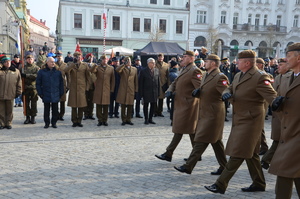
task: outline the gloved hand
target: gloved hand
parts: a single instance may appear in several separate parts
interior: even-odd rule
[[[230,99],[232,95],[230,93],[226,93],[222,95],[222,100],[225,101],[229,99],[229,97]]]
[[[195,97],[199,97],[200,95],[200,88],[198,88],[192,91],[192,96]]]
[[[279,110],[278,109],[282,103],[284,99],[284,97],[283,96],[279,96],[275,98],[273,102],[271,108],[272,108],[272,112],[273,111]]]
[[[171,91],[167,91],[165,95],[167,97],[171,97],[172,96],[172,92]]]
[[[22,73],[21,72],[21,77],[26,78],[26,74]]]

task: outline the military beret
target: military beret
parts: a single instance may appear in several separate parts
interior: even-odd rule
[[[245,50],[241,52],[238,54],[238,59],[249,58],[255,58],[256,57],[256,53],[254,51],[250,50]]]
[[[164,56],[164,54],[163,53],[159,53],[158,56],[159,57]]]
[[[195,63],[201,63],[202,60],[203,62],[202,58],[197,58],[195,61]]]
[[[227,62],[228,60],[228,58],[226,57],[222,59],[221,58],[221,62]]]
[[[257,58],[256,61],[256,63],[265,64],[265,61],[261,58]]]
[[[81,54],[83,53],[77,51],[73,53],[73,56],[76,57],[83,55]]]
[[[280,58],[279,60],[278,58],[278,63],[287,62],[286,58]]]
[[[26,56],[26,59],[31,58],[33,58],[33,55],[30,54]]]
[[[300,51],[300,43],[296,43],[289,45],[287,48],[286,53],[290,52],[291,51]]]
[[[103,55],[99,58],[102,60],[106,59],[108,57],[105,55]]]
[[[172,60],[171,59],[170,66],[172,67],[176,66],[178,63],[176,61]]]
[[[183,55],[195,56],[195,53],[192,51],[188,50],[184,52]]]
[[[114,62],[116,62],[120,60],[116,57],[113,57],[112,60]]]
[[[220,60],[219,56],[218,56],[214,54],[211,54],[207,56],[206,60],[209,60],[220,61]]]

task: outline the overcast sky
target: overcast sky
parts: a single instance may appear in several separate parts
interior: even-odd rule
[[[42,19],[43,21],[46,20],[46,27],[47,25],[50,29],[50,33],[54,33],[56,29],[56,20],[59,2],[59,0],[53,0],[49,1],[41,0],[27,0],[27,9],[30,9],[30,12],[32,16],[39,20]]]

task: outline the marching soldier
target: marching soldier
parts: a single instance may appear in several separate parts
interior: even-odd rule
[[[164,59],[164,54],[162,53],[160,53],[157,60],[156,65],[155,67],[159,70],[160,78],[160,94],[158,98],[158,102],[156,108],[154,117],[155,116],[164,117],[163,113],[162,115],[163,109],[163,101],[165,97],[165,92],[168,88],[168,72],[169,66],[167,63],[163,61]]]
[[[121,65],[116,68],[116,73],[117,71],[120,75],[120,85],[116,101],[117,102],[122,105],[121,106],[121,113],[122,125],[128,124],[130,125],[134,125],[131,121],[132,112],[134,101],[134,96],[137,91],[138,93],[138,81],[137,70],[136,68],[131,66],[131,60],[129,57],[125,57],[124,60],[124,64]]]
[[[24,82],[25,88],[24,92],[26,105],[26,119],[23,124],[30,124],[28,123],[34,124],[36,123],[35,118],[37,114],[37,106],[38,96],[36,88],[36,79],[39,68],[39,67],[35,65],[33,55],[30,54],[26,56],[26,63],[24,67],[25,68],[18,68],[21,72],[21,77],[24,78]]]
[[[200,108],[199,115],[194,142],[195,142],[193,149],[190,155],[185,164],[179,167],[174,167],[176,170],[190,174],[201,156],[206,149],[209,144],[211,144],[213,148],[220,167],[216,172],[211,172],[212,175],[220,175],[224,169],[227,162],[225,155],[223,142],[222,141],[224,124],[225,112],[225,106],[222,100],[222,94],[224,90],[228,87],[228,79],[225,74],[220,72],[219,67],[220,63],[220,59],[217,55],[211,54],[206,57],[205,63],[205,68],[207,71],[202,79],[200,88],[195,89],[192,94],[195,97],[200,97]]]
[[[210,186],[205,186],[206,189],[212,192],[224,194],[230,180],[245,159],[253,182],[250,186],[242,189],[243,192],[265,191],[266,185],[260,162],[259,155],[258,156],[261,133],[264,123],[264,116],[265,112],[264,107],[264,100],[267,100],[271,104],[276,97],[276,93],[271,85],[269,76],[264,72],[259,70],[255,65],[255,61],[256,53],[251,50],[246,50],[238,53],[238,66],[241,72],[236,75],[230,87],[223,92],[224,93],[222,97],[223,100],[230,99],[233,106],[233,116],[231,132],[226,145],[225,154],[230,156],[230,158],[225,167],[225,168],[215,183]]]
[[[277,175],[276,188],[275,187],[276,199],[287,198],[291,198],[293,186],[294,182],[299,198],[300,196],[300,158],[299,154],[300,148],[299,141],[300,143],[300,114],[299,116],[300,105],[299,101],[300,97],[300,76],[299,78],[300,70],[300,43],[296,43],[288,46],[286,56],[288,69],[292,69],[293,73],[288,80],[290,80],[286,86],[280,88],[280,96],[274,101],[278,101],[277,106],[272,107],[273,111],[277,109],[279,110],[282,116],[281,121],[281,133],[279,142],[275,153],[271,162],[269,173]]]
[[[101,62],[100,65],[95,65],[89,70],[93,73],[96,74],[95,89],[93,99],[93,103],[97,104],[96,105],[96,114],[98,119],[98,123],[97,126],[102,126],[100,125],[108,126],[107,120],[108,118],[108,111],[110,100],[110,96],[111,94],[114,90],[115,85],[115,81],[114,68],[111,66],[107,64],[108,58],[104,55],[103,54],[100,58]]]
[[[10,58],[4,55],[0,55],[0,65],[2,65],[0,70],[0,130],[4,128],[10,129],[12,128],[11,123],[12,125],[13,115],[13,108],[14,98],[20,95],[22,90],[21,78],[19,70],[12,66],[11,67],[11,63]]]
[[[68,83],[69,85],[69,79],[68,74],[64,71],[68,65],[64,62],[63,57],[61,52],[59,52],[55,55],[57,55],[57,60],[56,64],[57,66],[57,70],[61,72],[63,80],[64,86],[64,94],[61,96],[59,105],[60,105],[59,111],[58,120],[63,121],[64,121],[65,108],[66,94],[69,89]]]
[[[70,80],[70,89],[68,101],[68,106],[72,107],[71,118],[71,120],[73,123],[72,127],[83,127],[82,122],[84,108],[85,106],[86,108],[87,104],[85,93],[88,87],[87,86],[88,77],[90,74],[88,70],[89,69],[88,64],[81,61],[82,55],[80,52],[76,52],[73,54],[74,58],[73,62],[68,62],[68,65],[65,70],[66,73],[69,74]]]
[[[183,134],[189,134],[192,145],[194,140],[196,127],[198,119],[199,111],[199,98],[192,98],[192,92],[193,90],[200,87],[202,76],[201,70],[194,64],[195,56],[194,51],[186,51],[183,56],[183,58],[180,63],[182,67],[180,73],[167,90],[166,95],[167,97],[175,94],[174,101],[174,106],[173,121],[172,130],[174,134],[171,142],[167,148],[165,153],[158,155],[154,155],[159,159],[171,162],[173,153],[182,138]]]

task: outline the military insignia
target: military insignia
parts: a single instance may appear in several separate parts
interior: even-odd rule
[[[224,85],[227,85],[228,84],[227,80],[226,80],[222,81],[223,86]]]
[[[274,79],[271,79],[270,82],[273,83],[274,83]]]
[[[270,82],[266,80],[266,81],[263,82],[267,85],[270,85]]]
[[[197,74],[197,78],[201,78],[202,77],[201,74]]]

